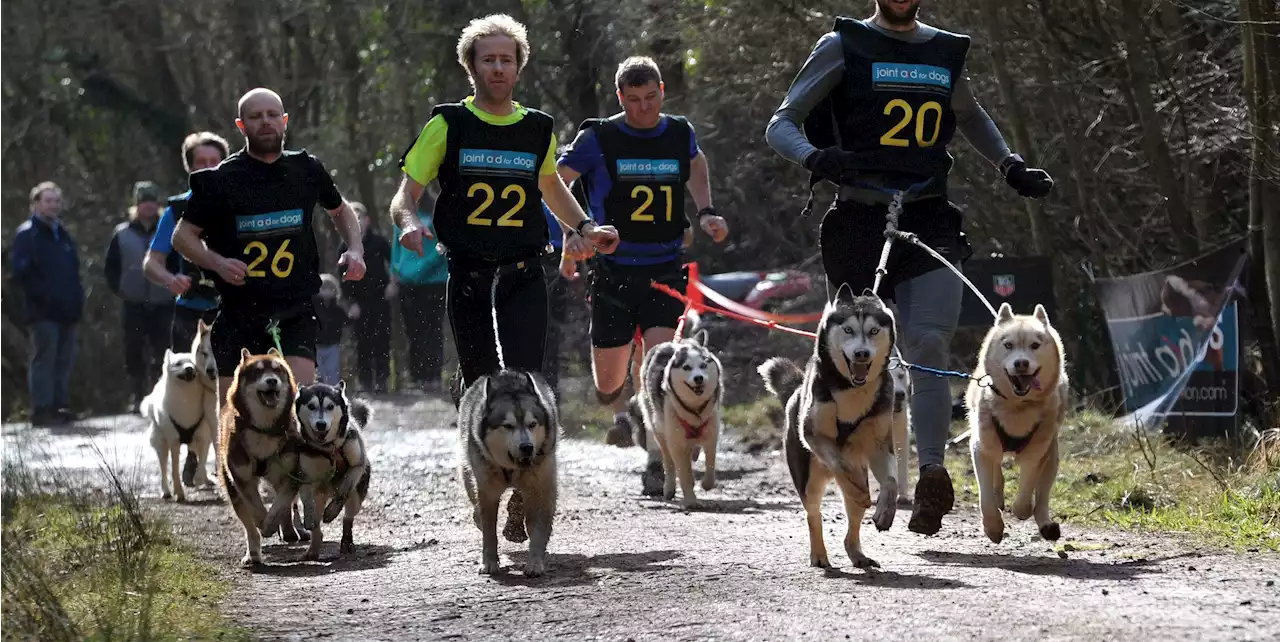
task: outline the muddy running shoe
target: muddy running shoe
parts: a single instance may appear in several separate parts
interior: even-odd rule
[[[507,520],[503,530],[503,537],[512,543],[521,543],[527,540],[527,535],[525,527],[525,514],[522,495],[519,490],[514,490],[508,501],[507,508]]]
[[[613,426],[609,430],[606,435],[606,444],[623,448],[628,448],[635,445],[632,435],[632,428],[630,420],[625,413],[615,415]]]
[[[662,494],[665,480],[663,465],[661,461],[652,461],[647,464],[645,471],[642,474],[642,494],[646,496],[659,496]]]
[[[194,453],[188,451],[182,472],[182,482],[185,487],[195,488],[195,478],[198,467],[198,462]]]
[[[908,524],[909,531],[925,535],[934,535],[940,530],[942,517],[954,508],[954,492],[951,479],[945,468],[938,464],[930,464],[920,468],[920,476],[914,491],[915,507]]]

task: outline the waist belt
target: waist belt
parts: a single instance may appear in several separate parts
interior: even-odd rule
[[[893,200],[894,194],[880,189],[848,185],[841,185],[837,195],[837,201],[852,201],[867,204],[889,205]],[[943,197],[942,193],[921,193],[917,191],[905,193],[902,200],[903,204],[928,200]]]
[[[506,260],[495,260],[455,254],[446,250],[443,253],[450,265],[450,270],[454,268],[472,277],[486,276],[491,274],[495,277],[507,273],[525,270],[535,266],[542,267],[542,259],[552,253],[550,243],[538,252],[525,257]]]

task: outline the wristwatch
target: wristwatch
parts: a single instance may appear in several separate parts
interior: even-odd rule
[[[699,221],[706,216],[712,216],[717,215],[716,211],[713,207],[709,206],[701,209],[697,212],[697,217]]]
[[[595,221],[588,217],[580,221],[575,228],[576,233],[581,236],[585,236],[583,231],[583,227],[589,223],[594,226],[596,225]]]

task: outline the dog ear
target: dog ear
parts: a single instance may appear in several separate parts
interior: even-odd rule
[[[242,347],[241,356],[241,363],[244,363],[251,355],[250,351],[246,348]]]
[[[847,282],[842,282],[838,288],[834,300],[837,302],[851,303],[856,298],[852,289]]]
[[[1015,316],[1009,303],[1007,301],[1002,303],[998,311],[996,319],[997,323],[1002,323],[1012,321]]]
[[[284,357],[277,348],[273,347],[267,351],[267,355],[273,355],[277,357]]]
[[[707,347],[708,334],[707,330],[703,329],[695,333],[690,339],[691,342],[702,347]]]
[[[345,379],[340,379],[337,385],[337,389],[341,394],[345,395],[346,387]]]
[[[171,362],[173,357],[173,353],[171,348],[166,348],[164,358],[164,363],[167,364]]]
[[[1037,303],[1034,309],[1034,317],[1046,326],[1050,325],[1046,308],[1041,304]]]

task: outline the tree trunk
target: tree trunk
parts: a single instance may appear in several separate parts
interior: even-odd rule
[[[594,46],[599,36],[598,22],[593,8],[588,0],[577,0],[568,6],[559,6],[560,14],[565,17],[562,22],[562,45],[566,60],[566,67],[564,77],[567,98],[570,108],[569,118],[574,126],[579,125],[584,119],[600,116],[600,105],[596,88],[601,72],[598,56],[594,55]]]
[[[679,36],[679,16],[677,3],[667,0],[645,0],[644,4],[647,14],[645,29],[649,35],[646,45],[649,53],[657,63],[663,78],[667,104],[683,108],[686,89],[684,66],[684,48]],[[678,113],[681,109],[670,109],[666,111]]]
[[[1249,245],[1251,262],[1250,289],[1255,331],[1258,336],[1266,379],[1273,403],[1280,394],[1280,349],[1275,342],[1280,335],[1280,206],[1277,202],[1276,176],[1280,171],[1280,159],[1275,158],[1274,115],[1276,111],[1272,71],[1280,71],[1280,62],[1269,57],[1265,23],[1276,18],[1275,12],[1267,12],[1265,0],[1242,0],[1241,7],[1246,23],[1243,29],[1245,93],[1250,112],[1252,142],[1249,181]]]
[[[355,179],[357,192],[368,210],[373,210],[377,205],[372,174],[369,168],[370,158],[361,127],[361,95],[364,83],[364,77],[359,56],[359,45],[353,32],[360,18],[357,11],[350,3],[339,0],[332,0],[330,4],[331,15],[335,18],[334,30],[337,43],[339,64],[345,79],[344,88],[345,105],[344,110],[349,168]]]
[[[1018,151],[1030,165],[1034,165],[1033,145],[1013,78],[1009,70],[1009,61],[1004,48],[1003,40],[999,37],[992,37],[990,41],[991,56],[1001,97],[1007,108],[1015,145]],[[1034,254],[1042,256],[1048,254],[1047,238],[1049,233],[1043,203],[1038,199],[1021,199],[1029,220]],[[1001,0],[983,0],[984,10],[991,22],[990,33],[1001,34],[1006,32],[1002,25]]]
[[[1156,110],[1151,88],[1150,50],[1146,47],[1142,23],[1144,8],[1138,0],[1120,1],[1125,45],[1125,63],[1129,72],[1133,105],[1141,127],[1143,148],[1153,172],[1171,222],[1179,249],[1185,259],[1193,258],[1200,253],[1200,242],[1195,236],[1195,220],[1181,197],[1182,192],[1174,170],[1174,163],[1168,147],[1160,117]]]

